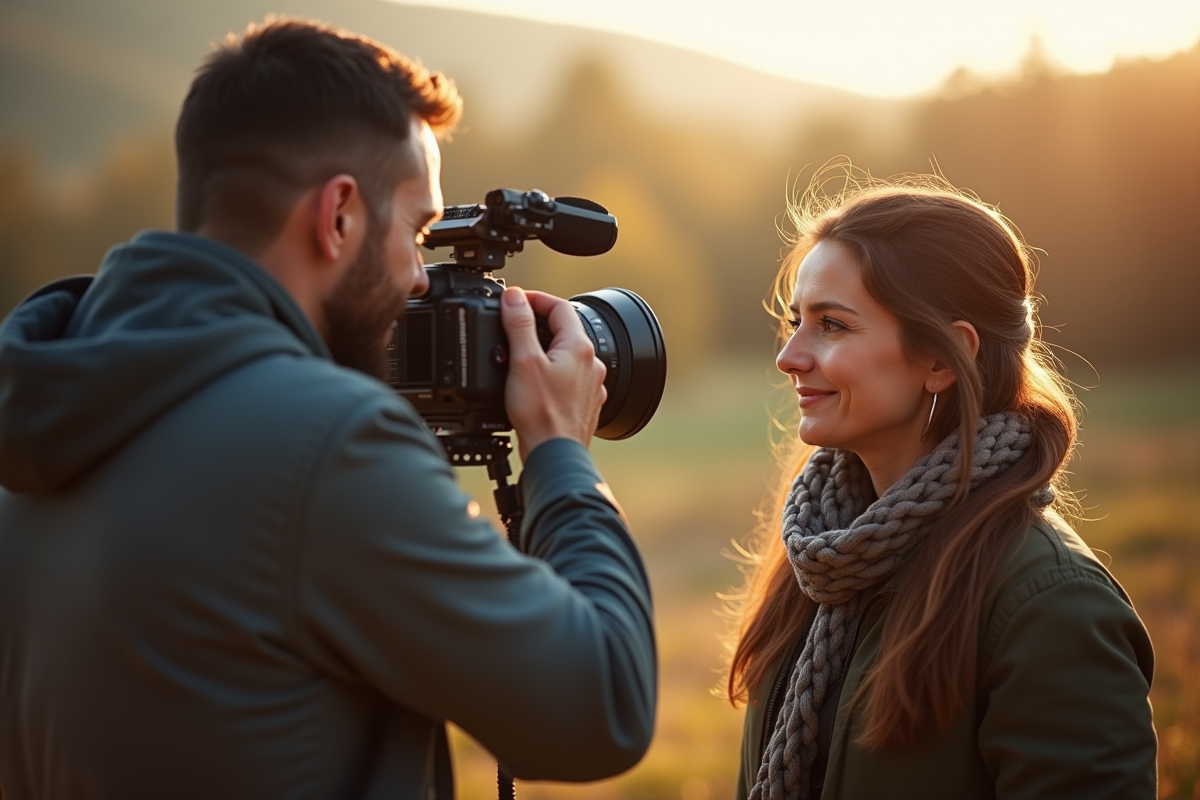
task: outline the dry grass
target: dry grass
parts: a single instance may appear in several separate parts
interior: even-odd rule
[[[1155,676],[1151,694],[1159,740],[1159,797],[1181,800],[1200,800],[1200,427],[1180,426],[1173,430],[1131,432],[1127,430],[1096,431],[1081,456],[1078,471],[1080,484],[1093,487],[1088,494],[1091,521],[1081,525],[1081,532],[1092,547],[1110,557],[1109,568],[1128,591],[1149,632],[1155,649]]]

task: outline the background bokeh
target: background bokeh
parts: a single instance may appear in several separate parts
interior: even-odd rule
[[[962,69],[925,96],[884,100],[795,83],[699,55],[612,34],[370,0],[216,0],[190,4],[135,0],[5,0],[0,7],[0,315],[52,276],[94,271],[107,248],[146,227],[173,227],[172,125],[193,69],[213,41],[272,11],[322,19],[377,38],[455,77],[467,101],[464,125],[443,151],[446,202],[473,203],[498,186],[586,196],[605,204],[620,218],[620,241],[609,255],[568,259],[533,244],[502,273],[511,283],[568,294],[613,285],[634,289],[656,309],[667,335],[671,370],[662,407],[646,430],[626,442],[596,442],[592,449],[636,528],[654,583],[663,669],[658,734],[646,760],[622,777],[589,785],[517,784],[520,797],[711,799],[729,796],[735,772],[741,715],[709,691],[720,679],[721,599],[741,579],[733,552],[755,525],[754,511],[775,481],[768,443],[790,433],[771,424],[773,409],[784,407],[772,376],[773,328],[761,305],[779,262],[784,206],[820,165],[839,155],[877,176],[934,170],[1000,208],[1039,251],[1042,323],[1086,409],[1072,481],[1087,509],[1081,531],[1131,593],[1156,645],[1157,673],[1152,696],[1160,739],[1160,785],[1163,798],[1200,798],[1200,412],[1200,43],[1166,59],[1120,61],[1107,74],[1067,75],[1034,40],[1023,63],[1008,76],[984,78]],[[455,734],[461,797],[493,794],[492,761],[465,736]],[[480,497],[489,493],[485,475],[464,471],[463,482]]]

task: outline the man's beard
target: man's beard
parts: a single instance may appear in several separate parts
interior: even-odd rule
[[[404,306],[406,297],[389,278],[384,260],[384,242],[387,232],[373,220],[359,254],[323,305],[328,328],[326,343],[335,362],[382,380],[386,373],[386,351],[383,337]]]

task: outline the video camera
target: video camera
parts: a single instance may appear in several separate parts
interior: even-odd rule
[[[508,366],[508,347],[500,316],[500,297],[505,285],[491,274],[505,265],[506,258],[522,250],[526,240],[537,239],[557,252],[575,256],[599,255],[610,250],[617,238],[617,219],[596,202],[576,197],[550,197],[542,192],[499,189],[487,193],[484,203],[446,207],[442,219],[432,225],[423,245],[428,248],[451,247],[453,261],[428,265],[429,291],[408,301],[405,313],[394,322],[388,350],[387,383],[411,402],[431,429],[456,441],[468,463],[495,433],[512,429],[504,407],[504,389]],[[601,410],[596,435],[606,439],[624,439],[642,430],[656,411],[666,384],[666,353],[662,330],[651,308],[635,292],[619,288],[607,288],[569,298],[599,358],[606,367],[607,399]],[[539,336],[546,347],[551,334],[539,319]]]

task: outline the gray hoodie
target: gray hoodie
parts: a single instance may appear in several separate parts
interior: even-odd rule
[[[152,231],[110,251],[96,277],[67,279],[42,288],[13,312],[0,331],[0,797],[34,797],[447,797],[452,793],[444,721],[453,721],[486,747],[518,778],[587,781],[621,772],[642,757],[652,732],[657,695],[649,589],[639,555],[585,448],[568,440],[549,441],[531,453],[520,479],[526,510],[520,554],[480,517],[417,414],[383,384],[332,364],[322,341],[282,286],[246,257],[209,239]]]

